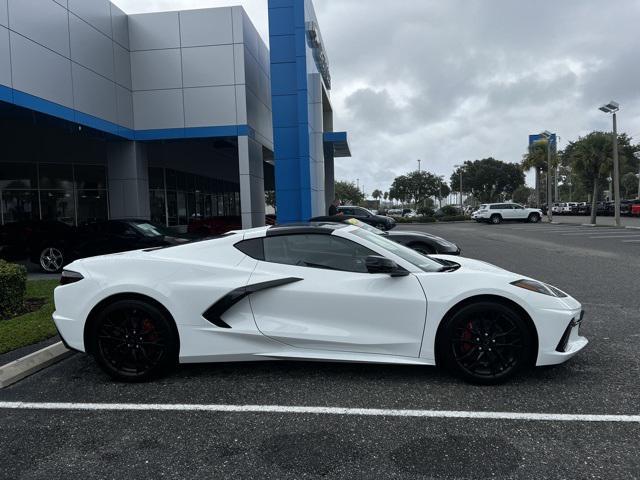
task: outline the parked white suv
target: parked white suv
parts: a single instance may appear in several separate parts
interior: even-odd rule
[[[526,208],[518,204],[508,203],[500,204],[484,204],[480,206],[480,209],[473,213],[472,218],[479,222],[488,222],[494,224],[499,224],[504,221],[521,221],[533,223],[537,223],[541,221],[543,213],[540,209]]]

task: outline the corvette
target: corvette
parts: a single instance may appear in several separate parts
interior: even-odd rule
[[[313,224],[269,227],[232,232],[221,237],[178,246],[156,248],[80,260],[67,266],[55,291],[55,323],[67,347],[93,355],[101,368],[114,378],[123,381],[143,381],[160,376],[179,363],[296,360],[441,366],[469,381],[482,384],[501,383],[527,367],[560,364],[584,348],[589,341],[578,333],[583,315],[580,303],[555,287],[477,260],[443,255],[424,256],[404,246],[351,224]]]

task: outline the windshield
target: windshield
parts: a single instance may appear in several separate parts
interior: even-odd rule
[[[343,222],[344,223],[356,226],[365,230],[372,233],[379,235],[385,235],[385,232],[374,227],[370,225],[360,221],[354,218],[350,219],[348,219]]]
[[[438,272],[442,270],[442,264],[434,260],[422,255],[415,251],[392,241],[382,235],[376,234],[360,228],[349,232],[360,238],[368,241],[398,256],[417,267],[426,272]]]
[[[134,227],[141,233],[147,237],[175,236],[176,233],[168,228],[155,224],[148,222],[135,222]]]

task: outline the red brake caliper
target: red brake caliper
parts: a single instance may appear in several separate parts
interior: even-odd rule
[[[464,354],[473,348],[473,346],[471,342],[473,337],[472,328],[472,322],[469,322],[466,327],[462,335],[462,344],[461,349]]]

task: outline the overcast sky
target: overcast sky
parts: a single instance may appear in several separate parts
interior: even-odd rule
[[[337,129],[349,131],[353,159],[337,159],[336,176],[342,180],[359,180],[369,194],[375,187],[386,191],[396,175],[417,169],[417,158],[422,159],[422,167],[448,179],[456,163],[492,156],[503,161],[518,162],[526,149],[529,134],[549,129],[559,134],[562,144],[594,129],[611,129],[611,119],[596,108],[612,99],[621,103],[620,129],[640,141],[640,0],[538,0],[534,2],[516,0],[314,0],[329,58],[333,80],[332,97]],[[268,41],[267,0],[114,0],[128,13],[243,4],[262,36]]]

